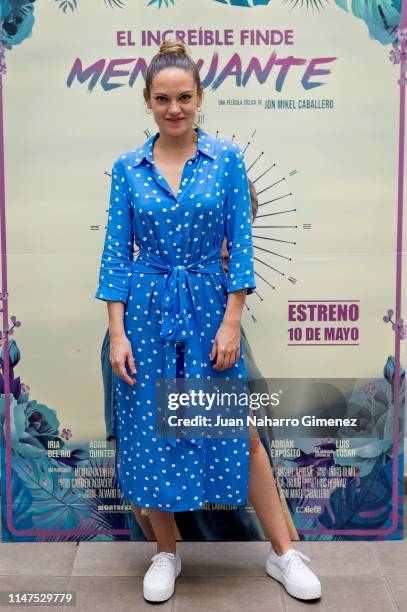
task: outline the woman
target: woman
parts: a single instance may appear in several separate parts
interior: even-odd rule
[[[152,112],[159,129],[143,146],[121,155],[113,165],[109,216],[99,275],[99,284],[95,297],[107,301],[110,339],[110,360],[117,379],[115,392],[116,476],[124,498],[146,509],[157,540],[157,552],[143,582],[144,597],[150,601],[165,601],[173,594],[175,580],[181,570],[181,559],[176,548],[174,512],[201,509],[205,501],[244,506],[248,496],[271,542],[265,570],[281,582],[292,595],[305,599],[320,597],[320,581],[300,559],[306,556],[292,548],[268,458],[256,432],[249,437],[210,439],[158,436],[156,417],[156,382],[157,378],[248,379],[241,347],[240,326],[245,296],[255,290],[249,185],[241,149],[231,141],[216,139],[194,126],[196,111],[202,102],[203,90],[197,67],[182,43],[164,42],[148,68],[144,96],[147,107]],[[220,250],[225,235],[229,256],[227,277],[223,271]],[[133,261],[133,240],[141,248],[137,259]]]

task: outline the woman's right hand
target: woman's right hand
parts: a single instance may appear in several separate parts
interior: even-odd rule
[[[137,372],[133,356],[131,344],[126,335],[121,335],[119,336],[110,337],[110,352],[109,359],[114,373],[119,377],[130,384],[132,386],[136,383],[136,379],[129,376],[126,369],[126,360],[130,370],[133,374]]]

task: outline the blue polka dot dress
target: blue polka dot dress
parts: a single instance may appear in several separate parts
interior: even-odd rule
[[[166,511],[200,510],[206,502],[243,506],[247,504],[249,468],[249,436],[227,437],[215,440],[187,437],[160,438],[156,429],[156,380],[165,377],[247,379],[242,344],[238,361],[229,368],[219,372],[213,369],[209,358],[214,338],[223,318],[229,293],[246,287],[248,296],[255,290],[249,185],[242,150],[232,141],[214,138],[198,127],[196,153],[185,164],[178,192],[175,196],[153,161],[153,144],[160,132],[153,135],[140,147],[122,155],[113,163],[108,221],[99,271],[99,282],[95,298],[124,302],[124,329],[131,344],[137,370],[134,387],[115,375],[116,476],[124,499],[138,506]],[[221,246],[225,235],[229,254],[227,277],[222,267]]]

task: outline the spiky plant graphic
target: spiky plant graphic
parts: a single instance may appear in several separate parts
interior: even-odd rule
[[[328,4],[329,0],[283,0],[284,4],[290,5],[294,9],[298,7],[302,9],[304,8],[308,11],[310,8],[313,11],[317,10],[318,11],[322,9],[326,8],[327,4]]]
[[[160,7],[165,6],[167,7],[175,4],[175,0],[150,0],[150,3],[149,1],[148,6],[155,4],[156,4],[158,8],[162,8]]]

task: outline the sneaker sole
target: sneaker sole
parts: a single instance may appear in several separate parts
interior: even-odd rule
[[[165,589],[157,590],[158,589],[150,590],[143,585],[143,593],[144,597],[147,601],[160,602],[165,601],[170,598],[173,594],[175,589],[175,581],[179,575],[181,571],[181,561],[176,566],[176,571],[173,585],[171,585]]]
[[[275,565],[271,563],[267,560],[266,566],[266,570],[269,575],[275,579],[282,583],[288,593],[296,598],[308,600],[309,599],[316,599],[321,597],[321,589],[320,585],[316,585],[308,588],[303,586],[299,587],[299,586],[289,582],[285,578],[281,571]]]

